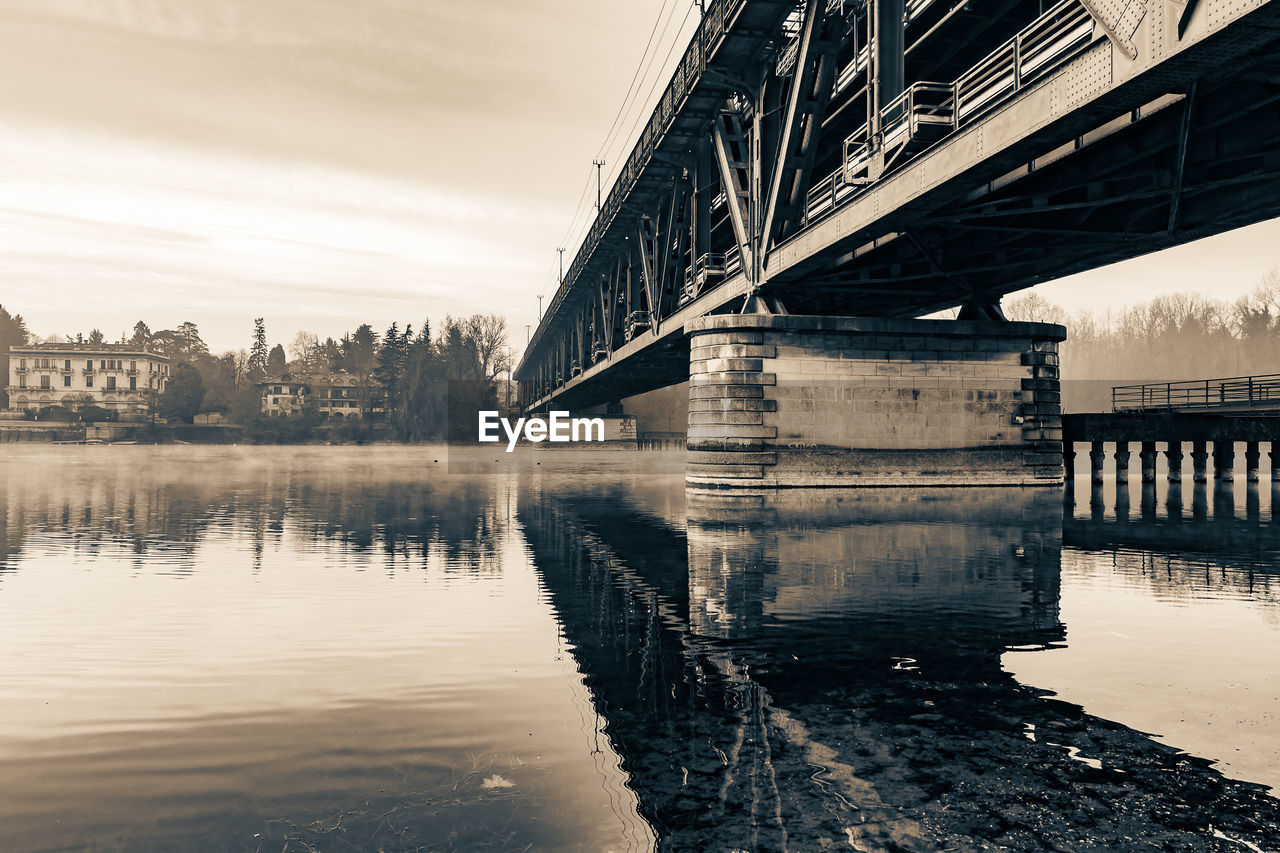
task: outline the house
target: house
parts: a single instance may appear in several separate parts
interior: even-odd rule
[[[358,378],[344,371],[336,371],[315,374],[285,373],[265,379],[258,383],[261,414],[276,417],[286,417],[301,414],[307,402],[314,402],[319,413],[326,419],[362,418],[366,408],[376,412],[382,411],[380,403],[372,396],[372,389],[362,384]]]
[[[38,411],[56,406],[80,410],[90,405],[118,413],[121,419],[142,419],[149,413],[153,398],[164,390],[169,377],[170,365],[167,356],[128,344],[49,343],[9,347],[9,373],[7,389],[10,414],[31,410]]]

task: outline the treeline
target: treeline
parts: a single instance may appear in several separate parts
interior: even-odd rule
[[[345,374],[357,397],[361,418],[344,419],[339,431],[342,438],[368,438],[376,434],[408,441],[436,440],[445,437],[450,382],[462,381],[477,406],[497,408],[508,392],[499,393],[499,378],[510,369],[511,356],[505,319],[497,314],[477,314],[464,318],[446,317],[434,335],[427,321],[417,327],[394,323],[381,335],[364,323],[339,338],[322,339],[310,332],[298,332],[289,346],[269,343],[263,318],[256,318],[247,348],[214,354],[203,340],[195,322],[184,322],[175,329],[152,330],[143,320],[136,323],[131,334],[113,342],[161,353],[170,359],[170,377],[165,391],[153,400],[156,415],[190,422],[196,413],[223,412],[229,421],[249,427],[251,437],[267,441],[305,440],[322,420],[314,392],[295,418],[266,418],[260,413],[261,383],[288,375],[290,384],[317,385],[333,374]],[[10,315],[0,308],[0,342],[7,358],[7,346],[44,342],[109,343],[101,331],[33,339],[20,315]]]
[[[1230,302],[1195,293],[1168,294],[1115,312],[1068,312],[1035,293],[1008,301],[1004,309],[1009,319],[1061,323],[1067,327],[1068,338],[1061,348],[1061,372],[1064,379],[1151,380],[1198,379],[1280,372],[1280,268],[1266,274],[1251,293]]]

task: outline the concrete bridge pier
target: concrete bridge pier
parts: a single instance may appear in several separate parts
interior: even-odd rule
[[[1065,328],[1052,324],[990,321],[928,320],[761,314],[707,315],[686,324],[691,346],[687,483],[701,487],[1060,485],[1064,479],[1057,344],[1065,339]]]
[[[1115,445],[1114,457],[1116,465],[1116,480],[1117,484],[1127,484],[1129,480],[1129,469],[1131,457],[1130,447],[1130,443],[1126,441],[1117,441]]]
[[[1154,483],[1156,478],[1157,454],[1155,441],[1142,441],[1141,446],[1140,455],[1142,483]]]
[[[1105,442],[1096,441],[1091,444],[1089,455],[1090,459],[1091,477],[1091,482],[1095,485],[1099,485],[1103,483],[1105,479],[1105,461],[1106,457],[1105,446]]]
[[[1193,447],[1191,455],[1193,466],[1193,481],[1197,483],[1204,483],[1208,481],[1207,472],[1207,461],[1208,457],[1207,442],[1203,440],[1197,440],[1193,442]]]
[[[1250,441],[1246,443],[1245,457],[1246,477],[1248,482],[1252,483],[1256,483],[1260,481],[1260,453],[1259,442],[1255,441]]]
[[[1168,470],[1167,476],[1169,483],[1181,483],[1182,479],[1183,451],[1181,440],[1169,440],[1165,451]]]
[[[1234,478],[1235,449],[1233,441],[1214,441],[1213,451],[1214,463],[1214,473],[1215,479],[1221,482],[1232,482]]]

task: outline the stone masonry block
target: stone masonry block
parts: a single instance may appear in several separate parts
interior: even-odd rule
[[[775,374],[769,373],[744,372],[718,372],[692,375],[690,379],[691,387],[710,385],[774,385],[776,380]]]
[[[688,416],[688,424],[693,425],[717,424],[728,425],[760,425],[764,423],[764,412],[730,411],[719,411],[717,412],[690,412]]]
[[[751,344],[730,344],[726,345],[706,346],[696,346],[691,348],[690,357],[691,361],[721,358],[771,358],[776,356],[777,348],[771,345]]]
[[[705,399],[744,398],[764,398],[764,391],[762,386],[756,385],[736,384],[738,385],[690,385],[690,400]]]
[[[691,347],[697,347],[742,344],[760,344],[763,340],[763,333],[758,330],[736,330],[729,332],[695,333],[690,336]]]

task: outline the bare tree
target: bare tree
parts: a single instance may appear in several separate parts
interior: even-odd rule
[[[1014,321],[1035,322],[1062,323],[1066,321],[1066,312],[1060,307],[1050,302],[1038,293],[1033,291],[1023,296],[1008,302],[1004,309],[1007,318]]]
[[[474,314],[465,321],[465,333],[475,347],[476,355],[483,374],[487,379],[493,379],[510,368],[510,359],[507,351],[508,337],[505,318],[495,313],[488,314]]]

